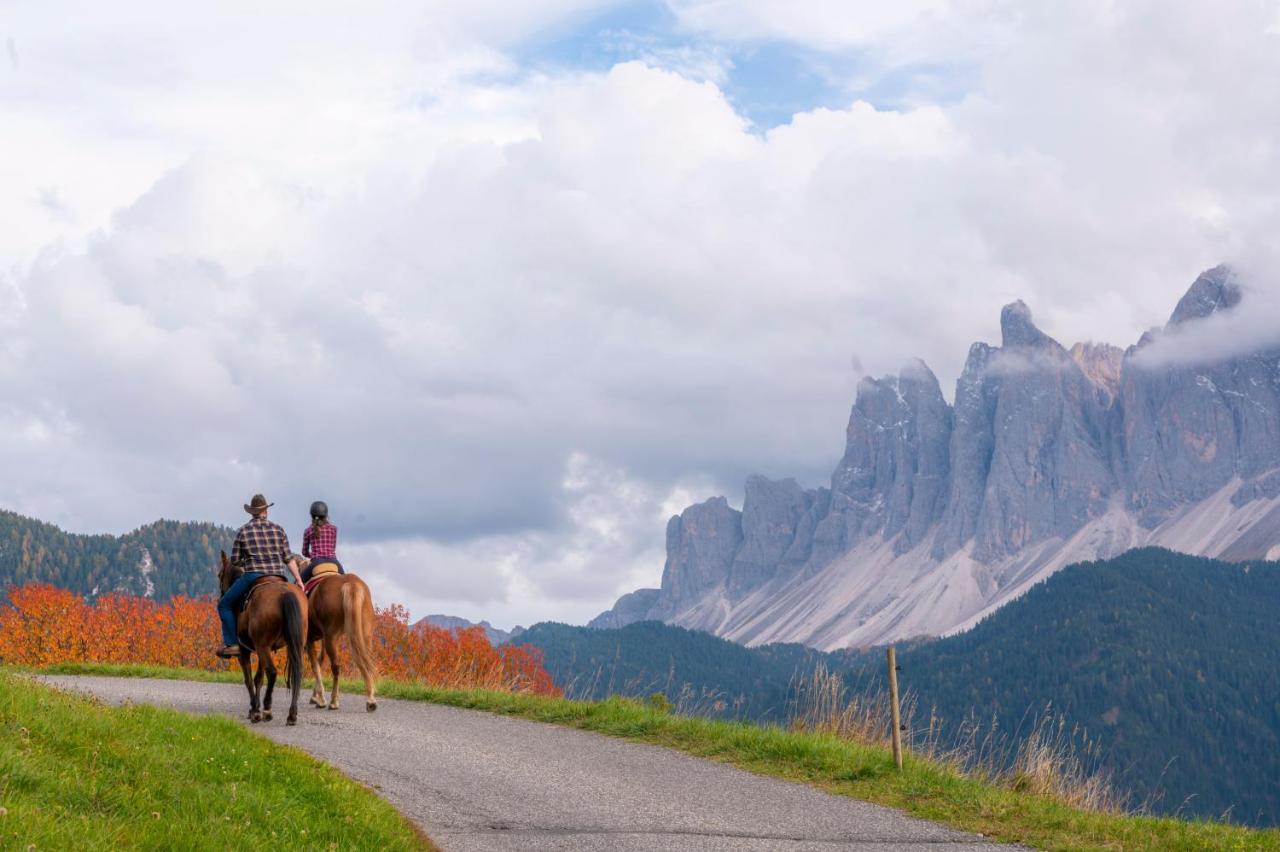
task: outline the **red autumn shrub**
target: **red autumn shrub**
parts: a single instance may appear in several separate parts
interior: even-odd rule
[[[149,664],[220,671],[229,665],[210,653],[219,632],[214,600],[177,596],[164,603],[133,595],[107,594],[90,603],[74,593],[46,584],[33,583],[10,588],[8,604],[0,605],[0,662],[36,667],[68,663]],[[427,626],[410,627],[407,609],[395,603],[388,608],[376,610],[374,630],[375,651],[380,676],[443,687],[478,688],[545,694],[558,694],[536,647],[493,647],[480,627],[453,631]],[[340,644],[340,660],[345,680],[358,677],[344,639]],[[282,651],[276,663],[283,667]]]

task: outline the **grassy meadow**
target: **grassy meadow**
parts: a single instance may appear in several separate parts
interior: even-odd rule
[[[1194,821],[1085,809],[1069,804],[1071,791],[1056,791],[1030,774],[996,779],[967,774],[947,762],[908,755],[902,772],[896,771],[886,748],[830,733],[798,731],[677,715],[659,701],[649,704],[625,699],[585,702],[547,696],[493,691],[437,688],[385,679],[379,686],[379,695],[479,710],[582,729],[671,748],[759,773],[808,784],[828,791],[898,808],[913,815],[1001,840],[1054,850],[1280,850],[1280,830],[1257,830],[1211,821]],[[50,672],[236,681],[239,675],[145,666],[80,665],[53,666]]]
[[[253,849],[409,850],[434,848],[392,806],[336,770],[298,750],[275,744],[231,719],[193,716],[145,705],[113,707],[46,687],[14,673],[0,670],[0,849],[75,850],[157,849],[228,850]]]

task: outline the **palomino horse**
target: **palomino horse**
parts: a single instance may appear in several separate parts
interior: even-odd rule
[[[321,662],[317,646],[323,641],[323,655],[328,659],[332,680],[328,708],[335,710],[339,708],[339,663],[337,640],[344,633],[348,639],[353,659],[364,681],[366,693],[366,708],[370,713],[377,709],[375,690],[376,672],[374,658],[372,633],[374,613],[369,590],[364,581],[352,574],[337,574],[335,565],[331,569],[334,573],[324,573],[325,565],[318,565],[313,574],[308,595],[309,619],[307,647],[315,678],[311,703],[318,707],[325,707]],[[294,556],[294,566],[300,573],[306,562],[303,558]]]
[[[240,644],[239,662],[250,697],[249,719],[254,722],[272,719],[272,698],[277,672],[271,652],[283,646],[287,648],[288,675],[287,682],[291,688],[291,702],[286,724],[295,725],[303,669],[302,664],[303,633],[307,622],[307,600],[299,588],[280,577],[268,575],[253,586],[237,619],[237,633]],[[243,568],[231,564],[226,554],[222,551],[219,578],[222,594],[244,573]],[[251,676],[252,655],[257,652],[258,666],[255,675]],[[260,693],[265,672],[266,678],[266,691],[260,703]]]

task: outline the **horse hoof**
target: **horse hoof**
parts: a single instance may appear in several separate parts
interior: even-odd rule
[[[314,697],[310,699],[310,703],[314,706],[318,708],[325,708],[325,703],[322,699],[318,700]]]
[[[371,713],[377,710],[377,701],[369,701],[366,705],[366,710]]]
[[[286,721],[286,726],[294,726],[298,723],[295,716],[289,716]]]
[[[328,705],[328,709],[331,710],[335,711],[339,709],[339,705],[335,703],[331,703]]]
[[[249,715],[249,720],[254,723],[257,723],[261,721],[262,717],[261,713],[256,711],[252,711]]]
[[[262,717],[264,721],[272,721],[273,716],[271,711],[263,711]]]

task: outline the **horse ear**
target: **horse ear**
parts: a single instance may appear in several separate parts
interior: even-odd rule
[[[221,564],[225,567],[228,563],[228,557],[225,550],[221,550],[220,553],[221,560]]]

